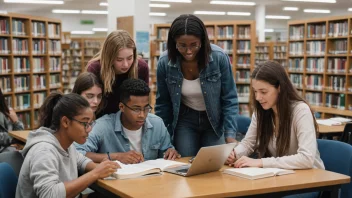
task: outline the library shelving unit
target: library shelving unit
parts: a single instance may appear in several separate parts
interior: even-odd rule
[[[77,77],[81,72],[85,71],[87,63],[94,55],[98,53],[101,48],[105,38],[75,38],[70,36],[69,33],[64,33],[62,37],[65,37],[67,42],[62,45],[63,53],[62,52],[63,62],[63,73],[65,74],[63,77],[64,89],[64,93],[70,93],[72,90],[74,84]]]
[[[255,64],[258,64],[264,62],[268,60],[273,60],[279,63],[284,67],[286,68],[287,66],[287,53],[286,55],[287,49],[287,43],[285,42],[257,42],[256,46],[255,57]]]
[[[271,42],[257,42],[255,48],[255,64],[259,64],[269,60],[272,60],[273,58],[273,43]]]
[[[352,117],[352,59],[352,30],[352,16],[339,16],[326,18],[296,21],[290,21],[288,24],[289,31],[288,58],[288,72],[291,79],[299,92],[310,104],[315,112],[320,113],[322,118],[328,118],[334,116],[341,116]]]
[[[215,44],[221,47],[229,56],[238,92],[239,106],[240,114],[249,116],[250,112],[249,98],[250,82],[250,71],[254,68],[255,46],[256,40],[255,25],[255,21],[213,21],[211,22],[205,22],[205,24],[208,34],[211,43]],[[162,52],[166,50],[167,37],[171,24],[154,24],[154,36],[156,39],[151,42],[151,54],[150,85],[153,92],[151,95],[151,102],[154,106],[156,89],[156,76],[157,62]]]
[[[286,68],[287,68],[287,42],[274,42],[273,45],[272,55],[273,54],[272,60],[273,60],[279,63]]]
[[[23,122],[26,129],[35,129],[38,125],[38,110],[47,95],[54,90],[61,90],[61,21],[57,20],[40,17],[10,13],[0,15],[0,86],[6,98],[8,105],[14,109],[19,117]]]

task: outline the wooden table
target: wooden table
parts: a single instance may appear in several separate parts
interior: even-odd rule
[[[345,125],[343,124],[344,125],[333,126],[329,126],[318,124],[319,128],[319,138],[327,137],[328,139],[332,139],[332,136],[339,136],[343,133]]]
[[[9,135],[16,139],[21,141],[21,142],[25,143],[29,134],[30,130],[26,130],[22,131],[13,131],[9,132]]]
[[[297,170],[295,174],[286,175],[254,180],[245,179],[230,175],[224,174],[220,171],[199,175],[188,177],[184,177],[168,173],[164,173],[160,176],[153,176],[149,177],[125,180],[98,180],[92,187],[96,190],[104,194],[104,197],[116,197],[116,195],[122,197],[239,197],[244,197],[248,196],[253,197],[279,197],[290,194],[294,194],[306,192],[321,191],[327,191],[331,190],[333,197],[338,197],[338,189],[342,183],[350,183],[350,177],[340,174],[318,169],[311,169],[309,170]],[[189,158],[183,158],[183,162]],[[223,170],[228,167],[224,166]]]

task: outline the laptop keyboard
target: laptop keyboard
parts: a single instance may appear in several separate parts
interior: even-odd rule
[[[176,171],[182,173],[187,173],[189,169],[190,168],[186,168],[184,169],[180,169]]]

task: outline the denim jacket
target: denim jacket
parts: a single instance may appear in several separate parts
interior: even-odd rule
[[[220,47],[211,44],[212,51],[210,55],[209,62],[204,69],[201,70],[199,76],[203,95],[205,102],[208,118],[217,136],[233,137],[234,138],[237,131],[237,126],[235,119],[238,113],[238,102],[236,86],[234,80],[231,65],[229,58]],[[175,64],[169,61],[167,52],[164,52],[161,56],[158,62],[157,73],[157,89],[155,110],[155,114],[161,117],[166,125],[172,138],[177,123],[181,101],[181,92],[183,79],[183,75],[181,71],[181,56],[177,60]]]
[[[124,131],[121,122],[121,111],[116,112],[118,113],[107,114],[97,120],[92,130],[89,134],[88,138],[85,144],[79,145],[81,144],[74,143],[78,151],[84,155],[86,155],[86,152],[104,153],[111,152],[109,153],[120,152],[126,152],[130,151],[130,143]],[[174,148],[170,141],[170,137],[164,124],[161,118],[152,114],[148,114],[144,125],[142,129],[142,138],[141,142],[142,146],[142,153],[145,160],[150,160],[159,158],[163,157],[163,153],[169,148]]]

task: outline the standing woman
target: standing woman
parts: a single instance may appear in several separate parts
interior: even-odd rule
[[[167,52],[163,53],[159,59],[157,71],[157,89],[155,113],[163,119],[174,142],[174,145],[182,156],[195,156],[201,147],[221,144],[235,141],[235,133],[237,129],[235,118],[238,113],[238,104],[237,93],[229,58],[220,47],[210,44],[205,26],[201,20],[193,15],[182,15],[174,20],[169,31],[167,45]]]
[[[72,93],[76,93],[80,95],[84,98],[89,102],[91,108],[95,114],[95,118],[98,115],[104,104],[102,100],[102,93],[103,87],[96,75],[92,73],[88,72],[83,72],[78,76],[76,80],[73,88]]]
[[[24,130],[24,128],[23,124],[18,118],[15,111],[11,108],[9,108],[5,101],[5,97],[3,96],[1,88],[0,89],[0,153],[3,152],[13,150],[17,150],[15,149],[17,148],[9,146],[13,143],[14,139],[10,136],[9,136],[8,132],[15,130]]]
[[[98,78],[104,87],[103,93],[106,103],[102,109],[98,116],[99,117],[105,114],[116,113],[119,109],[118,105],[119,103],[119,94],[118,89],[124,80],[131,78],[138,78],[144,80],[148,85],[149,81],[149,69],[147,63],[141,59],[137,59],[137,52],[135,43],[127,31],[122,30],[118,30],[110,33],[107,37],[100,52],[87,64],[87,71],[94,73]]]

